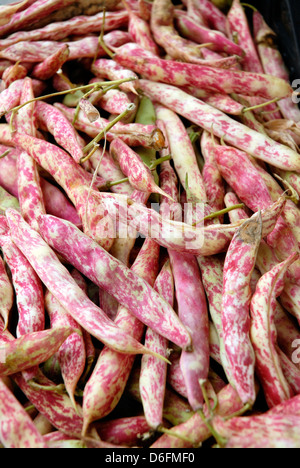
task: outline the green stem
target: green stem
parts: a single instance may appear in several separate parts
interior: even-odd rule
[[[37,382],[33,380],[31,380],[28,382],[30,386],[38,390],[52,391],[60,394],[64,394],[66,393],[66,389],[64,384],[54,385],[47,386],[40,384]]]
[[[106,126],[90,143],[83,148],[83,153],[88,153],[90,149],[92,149],[96,144],[97,145],[104,135],[106,133],[118,122],[124,118],[127,114],[133,110],[135,105],[132,103],[127,106],[127,107],[124,111]],[[80,162],[84,162],[86,161],[90,158],[92,154],[90,152],[87,156],[82,158]]]
[[[109,57],[114,58],[114,54],[115,55],[107,46],[104,40],[104,30],[105,18],[106,10],[104,6],[103,11],[103,20],[102,24],[101,33],[99,37],[98,43],[98,47],[101,46],[106,53],[107,53]],[[95,58],[96,60],[96,55]]]
[[[219,447],[223,447],[226,445],[227,441],[226,439],[221,436],[220,435],[213,427],[207,419],[204,414],[202,409],[199,409],[197,412],[209,430],[219,446]]]
[[[274,173],[273,172],[273,176],[277,178],[283,185],[287,187],[287,189],[285,193],[284,194],[286,198],[291,200],[297,205],[299,201],[299,195],[297,192],[288,181],[280,177],[278,174]],[[288,190],[290,193],[290,195],[287,194]]]
[[[243,108],[242,113],[244,113],[255,110],[259,109],[263,107],[265,107],[271,104],[273,104],[279,101],[280,99],[281,98],[276,98],[269,101],[259,104],[255,106]]]
[[[210,214],[206,216],[200,220],[192,224],[195,226],[201,222],[204,221],[209,220],[227,213],[233,210],[243,208],[246,206],[242,203],[240,204],[233,205],[224,209]]]
[[[206,381],[203,382],[199,381],[200,386],[202,391],[203,397],[208,410],[211,417],[213,417],[213,414],[216,407],[218,403],[218,399],[216,398],[214,398],[214,405],[212,409],[210,402],[205,386]]]
[[[9,154],[11,150],[9,149],[7,150],[3,153],[0,155],[0,159],[4,158],[5,157]]]
[[[250,8],[251,9],[255,12],[259,11],[252,5],[247,3],[241,3],[241,6]]]
[[[190,444],[190,445],[194,447],[195,446],[195,442],[189,438],[172,430],[173,429],[168,429],[162,426],[157,427],[157,431],[179,439]]]
[[[166,161],[168,161],[172,159],[171,155],[166,155],[166,156],[159,158],[154,161],[150,164],[149,169],[152,171],[159,165]]]
[[[107,188],[111,188],[110,187],[118,185],[129,181],[129,178],[127,177],[116,181],[111,182],[107,182],[106,185]]]
[[[224,417],[225,422],[226,421],[235,417],[237,417],[241,416],[249,410],[251,410],[252,406],[250,403],[246,403],[241,409],[233,413],[228,416]]]

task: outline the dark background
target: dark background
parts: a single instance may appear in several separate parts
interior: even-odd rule
[[[278,34],[278,45],[290,73],[291,82],[295,79],[300,79],[300,0],[250,0],[249,3],[256,7],[264,17],[267,24]]]

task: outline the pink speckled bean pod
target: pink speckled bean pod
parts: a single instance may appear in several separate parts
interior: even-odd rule
[[[0,315],[3,319],[5,324],[5,328],[8,326],[9,315],[14,303],[14,291],[12,283],[7,273],[6,269],[5,264],[2,258],[0,260]]]
[[[293,346],[294,343],[298,343],[300,338],[300,334],[296,324],[294,322],[289,315],[280,304],[281,303],[277,302],[275,310],[274,319],[277,332],[277,341],[279,348],[283,351],[290,361],[295,361],[293,358],[293,354],[295,350]],[[299,362],[294,364],[300,369]]]
[[[259,96],[270,100],[279,97],[285,98],[291,96],[293,91],[289,84],[281,79],[267,75],[235,70],[220,70],[211,66],[207,63],[201,64],[202,65],[182,62],[174,60],[162,59],[153,55],[146,51],[135,43],[128,43],[116,49],[114,60],[124,66],[127,66],[146,79],[167,83],[171,85],[182,86],[193,86],[212,93],[228,94],[233,93],[247,94],[249,96]]]
[[[80,227],[82,224],[75,208],[70,201],[60,189],[45,179],[41,177],[40,180],[46,211],[48,213],[68,220]],[[0,160],[0,185],[17,198],[18,198],[18,186],[17,181],[18,177],[17,168],[17,160],[20,150],[14,148],[10,148],[10,154]],[[0,144],[0,150],[2,153],[9,148]]]
[[[163,148],[164,144],[164,140],[160,131],[155,125],[145,125],[137,123],[132,123],[124,124],[118,121],[110,130],[106,135],[108,141],[111,141],[117,137],[121,139],[129,146],[141,146],[153,148],[159,150]],[[81,110],[75,123],[75,127],[76,129],[85,133],[92,138],[96,137],[109,123],[109,121],[103,118],[101,118],[91,124],[82,112]],[[56,102],[55,107],[62,111],[69,121],[73,120],[75,114],[75,110]]]
[[[30,2],[27,0],[23,0],[22,2],[18,2],[14,4],[10,5],[2,5],[1,7],[0,20],[0,26],[2,26],[6,24],[10,21],[12,15],[18,11],[19,10],[26,8]]]
[[[253,38],[250,31],[249,22],[246,16],[244,9],[239,0],[234,0],[230,9],[227,16],[227,22],[229,37],[233,37],[237,33],[238,44],[243,48],[244,52],[244,56],[242,62],[243,68],[247,71],[259,73],[263,73],[263,68],[256,48],[254,42]]]
[[[0,396],[1,394],[0,402],[0,442],[6,448],[48,448],[47,444],[43,437],[36,427],[31,418],[24,408],[6,385],[0,377]]]
[[[113,159],[109,152],[110,151],[105,150],[103,154],[103,148],[98,148],[95,152],[87,162],[89,163],[91,172],[98,168],[98,174],[101,177],[106,181],[109,182],[121,180],[125,177],[123,173]],[[112,192],[126,195],[130,196],[134,190],[128,182],[122,182],[124,183],[109,187]],[[98,160],[102,157],[100,166],[98,167]]]
[[[204,160],[204,165],[202,169],[202,176],[207,196],[207,201],[213,211],[221,211],[224,207],[224,202],[225,190],[224,183],[223,179],[216,162],[213,151],[214,143],[210,135],[207,131],[203,131],[200,142],[201,150]],[[222,216],[218,218],[220,223],[224,222]]]
[[[256,358],[256,372],[263,388],[267,404],[271,408],[293,396],[291,389],[283,375],[276,349],[277,334],[274,320],[275,306],[276,299],[281,293],[284,287],[284,280],[286,272],[290,265],[298,259],[298,253],[292,253],[285,261],[278,264],[268,272],[262,276],[257,285],[256,290],[251,300],[250,312],[251,316],[251,324],[250,335]]]
[[[61,47],[61,43],[56,41],[28,41],[24,40],[12,45],[0,51],[0,58],[6,58],[13,61],[18,61],[34,63],[44,61],[51,55],[55,54]],[[68,61],[84,58],[93,58],[97,52],[99,57],[107,57],[107,53],[99,46],[99,41],[97,36],[88,36],[81,39],[66,42],[69,48],[69,52]],[[108,47],[118,47],[130,41],[130,37],[128,32],[115,30],[104,35],[104,39]]]
[[[98,59],[92,64],[91,68],[91,72],[96,76],[100,78],[104,78],[110,80],[116,80],[128,78],[133,78],[134,80],[127,83],[123,83],[118,87],[122,90],[126,92],[132,92],[136,95],[136,89],[138,81],[138,76],[133,71],[122,66],[113,60],[104,58],[102,59]]]
[[[189,190],[192,198],[189,202],[206,203],[206,194],[202,176],[199,168],[194,150],[189,136],[183,123],[177,114],[171,110],[161,105],[155,105],[156,116],[164,123],[169,145],[170,153],[174,162],[175,169],[183,187],[185,187],[186,181],[186,175],[188,175]]]
[[[28,41],[51,40],[59,41],[74,33],[81,35],[86,35],[93,32],[97,32],[101,29],[103,21],[103,11],[94,15],[88,16],[83,15],[74,17],[64,21],[54,22],[47,25],[41,28],[34,29],[30,31],[19,31],[8,36],[0,41],[0,49],[3,49],[11,45],[21,41]],[[107,11],[105,17],[104,29],[105,31],[118,29],[120,27],[125,25],[128,21],[128,14],[125,10],[113,12]]]
[[[226,250],[234,234],[243,221],[230,225],[210,225],[203,228],[195,227],[188,224],[167,219],[163,219],[155,210],[145,207],[139,203],[132,202],[122,196],[108,193],[101,193],[101,200],[110,216],[119,221],[140,232],[146,236],[155,239],[161,246],[185,253],[196,255],[213,255],[222,252]],[[270,208],[262,211],[263,227],[263,238],[272,232],[283,209],[286,201],[284,197],[280,197]]]
[[[84,435],[90,423],[107,415],[114,409],[124,392],[134,361],[132,356],[116,353],[105,347],[101,352],[94,370],[84,389],[83,406],[84,424],[83,433]],[[144,244],[131,269],[152,286],[157,275],[160,248],[152,239],[146,239]],[[123,306],[119,307],[115,323],[125,331],[133,336],[138,340],[142,340],[144,329],[144,324],[130,313],[130,310]]]
[[[221,436],[227,439],[226,448],[299,448],[299,412],[297,412],[299,404],[299,397],[294,397],[266,412],[262,414],[251,416],[236,417],[226,420],[218,416],[215,417],[213,423],[215,428]]]
[[[195,42],[184,38],[178,33],[173,24],[174,18],[174,6],[170,0],[154,0],[152,7],[150,22],[151,31],[153,35],[155,42],[163,48],[169,56],[176,60],[197,64],[206,64],[212,66],[219,67],[226,66],[227,58],[224,58],[220,60],[205,60],[201,58],[201,46]]]
[[[73,330],[68,327],[61,327],[54,330],[45,330],[29,333],[11,341],[1,337],[1,352],[0,373],[1,377],[18,373],[44,362],[54,354],[58,350],[61,345],[72,332]]]
[[[18,322],[15,336],[19,337],[28,333],[36,332],[44,330],[45,326],[44,299],[44,294],[42,285],[40,280],[36,273],[28,261],[12,241],[10,236],[2,236],[0,241],[2,252],[12,274],[12,280],[16,296],[16,301],[18,312]]]
[[[210,43],[209,49],[219,52],[224,52],[229,55],[236,55],[243,58],[244,52],[244,48],[227,38],[224,34],[219,31],[213,30],[201,25],[196,21],[184,12],[179,10],[175,12],[175,22],[178,29],[182,36],[192,41],[199,43],[199,44]]]
[[[228,116],[197,99],[187,94],[175,87],[161,83],[155,83],[145,80],[139,80],[139,86],[150,99],[155,100],[196,124],[210,132],[212,131],[217,137],[222,138],[227,143],[249,153],[255,157],[282,169],[300,171],[300,166],[298,154],[289,148],[276,142],[262,134],[256,132],[234,120]]]
[[[55,428],[68,435],[76,438],[80,438],[82,425],[81,407],[78,405],[76,411],[68,395],[59,393],[54,391],[43,390],[41,386],[37,389],[25,380],[22,374],[18,373],[13,376],[13,380],[39,412],[47,418]],[[36,377],[40,385],[51,386],[55,386],[54,382],[48,379],[47,380],[40,370]]]
[[[223,94],[216,94],[201,98],[201,96],[198,96],[199,92],[194,87],[195,91],[188,90],[188,92],[194,96],[194,97],[198,97],[208,104],[218,109],[226,114],[232,115],[236,115],[241,116],[244,108],[244,106],[233,100],[230,96]]]
[[[242,45],[244,52],[244,56],[241,64],[243,69],[243,70],[260,74],[267,73],[264,69],[250,30],[249,22],[243,7],[240,2],[240,0],[234,0],[229,11],[227,16],[228,36],[234,38],[236,34],[238,44]],[[272,114],[265,114],[265,118],[268,120],[272,120],[281,117],[281,114],[277,110],[276,104],[271,104],[266,107],[265,111],[269,112],[273,110]],[[261,99],[253,97],[251,101],[251,105],[260,104]]]
[[[10,209],[6,213],[10,227],[12,238],[14,242],[20,249],[29,261],[45,285],[54,295],[80,325],[84,328],[92,335],[104,343],[121,353],[132,353],[149,352],[144,347],[129,335],[125,333],[110,320],[107,317],[100,308],[95,305],[86,295],[77,284],[68,271],[60,262],[54,252],[36,231],[32,230],[22,218],[20,214],[14,210]]]
[[[20,97],[23,89],[23,85],[24,79],[20,79],[15,81],[6,89],[1,92],[0,116],[6,113],[14,107],[18,106],[20,102]],[[32,83],[35,96],[36,95],[40,95],[45,88],[45,84],[39,80],[32,79]]]
[[[255,367],[255,356],[250,337],[250,312],[251,288],[250,286],[251,276],[255,266],[258,250],[261,240],[262,228],[260,215],[255,214],[240,227],[233,238],[227,251],[224,264],[223,283],[222,310],[222,327],[224,344],[224,348],[230,367],[230,372],[232,380],[232,384],[236,389],[243,403],[253,405],[256,399],[256,394],[254,377]]]
[[[38,163],[47,171],[52,175],[57,182],[64,190],[74,205],[81,220],[85,232],[86,232],[109,250],[113,242],[113,228],[112,221],[104,214],[101,204],[96,196],[97,192],[89,189],[92,179],[92,174],[88,173],[69,156],[66,152],[55,145],[46,141],[26,135],[16,133],[14,136],[14,142],[28,153]],[[87,199],[88,201],[88,210],[87,207]]]
[[[163,425],[163,410],[165,394],[167,369],[167,364],[156,358],[142,359],[141,363],[140,382],[140,391],[145,417],[148,424],[151,428],[155,430],[161,425]],[[162,268],[153,286],[165,300],[173,307],[174,303],[174,281],[172,271],[168,260]],[[168,341],[148,327],[145,336],[145,345],[156,352],[167,357],[167,351]]]
[[[116,89],[111,89],[98,99],[96,100],[95,104],[107,112],[114,115],[121,114],[127,107],[131,102],[127,94],[123,91]]]
[[[131,447],[137,446],[141,443],[142,435],[149,432],[150,428],[145,417],[146,416],[141,415],[115,419],[98,423],[97,426],[97,431],[101,439],[101,440],[119,445],[123,445]]]
[[[134,189],[144,192],[155,193],[165,196],[168,196],[156,183],[151,171],[144,163],[138,153],[134,151],[125,143],[120,138],[115,138],[110,145],[110,154],[119,165],[122,172],[129,178],[129,182]]]
[[[163,435],[152,444],[151,448],[155,449],[162,448],[170,449],[171,448],[191,448],[196,445],[196,446],[208,439],[211,435],[210,431],[198,413],[196,413],[185,422],[173,427],[170,431],[183,435],[191,440],[191,443],[183,441],[184,440],[168,435]],[[237,393],[231,385],[226,385],[218,394],[218,405],[216,409],[216,412],[222,419],[227,416],[241,409],[243,405]],[[207,409],[205,404],[205,414]]]
[[[276,36],[275,33],[266,24],[261,14],[257,10],[253,14],[253,22],[254,36],[259,55],[263,66],[264,72],[270,75],[278,77],[289,83],[290,77],[282,56],[278,48],[274,46],[274,44],[270,45],[270,40],[273,39],[275,44]],[[300,111],[298,105],[294,103],[291,98],[281,99],[277,104],[280,110],[285,119],[290,119],[296,122],[300,122]]]
[[[272,204],[273,198],[262,172],[256,163],[252,163],[247,154],[235,148],[216,145],[214,149],[214,154],[221,173],[223,177],[243,202],[253,211],[257,211],[259,208],[264,209]],[[272,233],[268,237],[267,241],[281,259],[286,258],[291,251],[297,250],[299,242],[283,217],[278,218],[277,224]],[[284,207],[286,211],[289,207]],[[295,219],[293,223],[296,227]]]
[[[69,48],[67,44],[62,44],[61,48],[42,62],[34,66],[33,70],[31,72],[31,76],[37,79],[44,80],[49,80],[63,65],[68,59],[69,55]]]
[[[40,178],[38,168],[36,161],[29,155],[25,151],[21,151],[18,156],[17,164],[18,182],[18,195],[21,213],[24,218],[34,229],[39,229],[36,220],[39,215],[46,213],[45,205],[42,191],[40,183]],[[35,137],[37,133],[36,108],[36,103],[32,102],[21,108],[15,118],[15,125],[18,131]],[[33,99],[34,95],[32,80],[29,78],[24,78],[23,88],[20,99],[20,105]]]
[[[164,409],[163,417],[173,425],[180,424],[187,421],[193,414],[192,410],[186,399],[184,399],[181,397],[168,386],[167,385],[165,394]],[[140,389],[139,383],[140,377],[140,369],[137,365],[132,371],[128,382],[126,388],[126,393],[135,400],[141,402]]]
[[[226,15],[217,7],[209,0],[192,0],[192,2],[196,10],[197,8],[202,15],[204,19],[212,29],[218,30],[227,35],[227,24]]]
[[[209,367],[209,332],[208,313],[205,293],[201,279],[198,263],[195,257],[169,250],[170,260],[175,283],[175,288],[178,307],[178,314],[180,319],[189,331],[192,337],[193,345],[193,351],[189,353],[182,351],[181,356],[180,365],[187,388],[188,400],[193,410],[196,411],[203,407],[203,394],[200,384],[205,383],[208,377]]]
[[[12,376],[12,378],[18,387],[20,387],[30,402],[30,404],[33,404],[38,411],[51,422],[53,426],[64,433],[70,434],[71,436],[80,437],[82,422],[82,417],[79,416],[80,410],[79,405],[76,412],[71,401],[66,394],[60,394],[56,392],[47,390],[42,390],[40,386],[37,390],[27,381],[22,373],[17,373]],[[47,379],[41,371],[39,369],[35,376],[41,385],[50,386],[55,386],[54,382]],[[0,320],[1,339],[4,341],[9,342],[16,340],[7,330],[3,332],[4,324]]]
[[[204,17],[200,11],[196,6],[194,1],[192,0],[185,0],[187,1],[183,2],[186,7],[187,13],[188,16],[194,18],[197,22],[199,24],[203,26],[208,27],[208,24],[204,18]]]
[[[77,132],[61,111],[52,105],[41,101],[37,101],[36,106],[37,118],[38,124],[41,129],[49,131],[54,137],[57,143],[69,153],[78,164],[83,156],[82,148],[79,142]]]
[[[154,40],[149,23],[145,20],[137,15],[131,8],[124,0],[124,4],[128,12],[129,17],[128,26],[128,31],[133,41],[137,43],[147,50],[156,55],[159,55],[159,48]]]
[[[202,281],[204,286],[207,298],[210,316],[215,328],[218,338],[220,353],[220,360],[224,371],[227,377],[228,381],[232,381],[230,367],[224,348],[224,342],[221,313],[222,309],[223,285],[224,255],[218,256],[210,256],[202,257],[198,256],[197,259],[201,272]]]
[[[280,362],[281,369],[285,379],[290,387],[293,394],[294,395],[298,395],[300,391],[300,371],[294,363],[285,354],[279,347],[277,347],[277,351]]]
[[[68,314],[64,308],[50,291],[46,291],[45,298],[45,308],[49,316],[51,328],[57,328],[63,326],[69,327],[77,331],[70,335],[62,345],[57,352],[62,375],[65,386],[69,396],[76,409],[76,406],[74,394],[79,380],[84,370],[86,359],[85,346],[81,330],[81,328],[70,314]]]
[[[47,215],[40,217],[40,231],[47,242],[79,271],[100,287],[116,298],[123,306],[128,308],[136,317],[171,341],[175,340],[178,346],[189,349],[191,342],[190,337],[170,305],[145,281],[118,260],[106,252],[90,238],[73,225],[62,220]],[[156,242],[149,240],[153,250]]]
[[[3,72],[1,86],[1,90],[8,88],[10,84],[19,79],[24,79],[27,75],[27,69],[19,63],[15,63],[15,64],[10,66]]]
[[[0,76],[2,79],[3,74],[6,70],[8,68],[14,65],[14,63],[8,60],[2,59],[0,59]]]
[[[72,3],[72,0],[38,0],[34,2],[34,4],[30,5],[25,9],[21,11],[14,13],[8,23],[0,27],[0,35],[3,36],[23,28],[35,21],[44,18],[51,13]]]
[[[187,400],[188,400],[188,396],[187,389],[182,371],[180,367],[180,355],[172,353],[169,359],[170,359],[171,365],[168,370],[167,379],[167,384],[175,391],[181,396]]]

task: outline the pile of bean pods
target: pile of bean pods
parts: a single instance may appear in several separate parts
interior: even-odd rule
[[[300,447],[300,208],[300,110],[273,32],[257,9],[235,0],[220,9],[216,0],[127,0],[103,2],[99,12],[47,23],[47,18],[73,3],[69,0],[26,0],[0,7],[0,433],[0,445],[6,448],[280,448]]]

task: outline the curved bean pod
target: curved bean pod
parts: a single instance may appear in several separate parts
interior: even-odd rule
[[[186,180],[186,175],[188,174],[189,189],[192,198],[189,202],[205,203],[207,199],[203,180],[196,158],[195,152],[185,127],[177,114],[171,110],[161,105],[156,105],[155,107],[157,118],[164,123],[169,145],[171,155],[174,162],[175,168],[182,185],[185,186]]]
[[[0,263],[0,315],[4,321],[5,330],[8,324],[9,315],[14,303],[14,291],[12,283],[7,273],[4,261],[1,256]]]
[[[70,223],[47,215],[40,217],[40,231],[44,239],[79,271],[100,287],[116,298],[120,304],[127,308],[141,321],[179,346],[188,349],[192,343],[189,335],[171,306],[145,281],[118,260],[110,255],[91,239]],[[155,242],[148,239],[154,250]],[[69,241],[73,247],[70,251]]]
[[[250,335],[256,358],[256,371],[264,391],[265,396],[267,403],[270,408],[293,396],[292,392],[283,375],[277,352],[275,348],[277,336],[274,320],[275,304],[276,299],[282,291],[284,286],[284,277],[288,268],[298,257],[298,253],[292,253],[285,261],[278,264],[268,272],[262,276],[257,285],[256,290],[251,300],[250,312],[251,316],[251,324]]]
[[[224,34],[219,31],[213,30],[203,26],[189,16],[184,12],[180,11],[176,11],[175,16],[175,23],[180,33],[186,38],[197,43],[202,44],[208,43],[210,44],[209,48],[218,52],[224,52],[230,55],[236,55],[242,57],[244,56],[244,49],[239,45],[235,43],[231,40],[227,38]]]
[[[1,352],[0,373],[1,377],[18,373],[44,362],[55,353],[66,339],[73,331],[73,330],[68,327],[61,327],[54,330],[41,330],[43,331],[29,333],[11,341],[3,341],[1,338]]]
[[[156,43],[162,47],[166,52],[170,56],[174,59],[197,64],[205,64],[216,67],[218,66],[222,67],[227,61],[227,57],[219,60],[205,60],[201,58],[201,49],[197,43],[184,38],[178,33],[173,24],[174,18],[174,6],[170,0],[155,0],[153,3],[151,12],[150,25],[152,33]]]
[[[30,333],[44,330],[45,326],[44,301],[44,294],[41,282],[35,271],[22,253],[11,240],[10,236],[1,236],[0,244],[5,259],[10,269],[12,276],[12,280],[16,296],[16,300],[18,312],[18,322],[16,332],[18,337]]]
[[[50,132],[54,137],[57,143],[69,153],[78,164],[83,156],[82,148],[79,143],[77,132],[61,111],[52,105],[38,100],[36,103],[36,108],[38,124],[42,129]]]
[[[116,196],[113,194],[101,193],[101,199],[103,204],[111,216],[135,229],[143,234],[156,240],[161,246],[185,253],[196,255],[213,255],[222,252],[226,250],[236,230],[242,223],[242,221],[232,225],[220,225],[216,224],[207,226],[203,228],[194,227],[188,224],[162,218],[156,211],[145,207],[139,203],[133,202],[122,196]],[[280,197],[276,203],[266,210],[262,210],[263,228],[263,238],[272,232],[286,202],[285,197]]]
[[[214,108],[172,86],[161,83],[155,83],[145,80],[139,80],[139,86],[148,97],[159,102],[177,113],[210,132],[211,130],[217,137],[225,139],[224,141],[248,153],[257,158],[283,169],[300,171],[300,164],[298,154],[289,148],[276,142],[262,134],[252,130],[244,125],[234,121],[233,119]]]
[[[97,423],[97,431],[101,439],[101,440],[119,445],[123,445],[131,447],[139,445],[143,436],[143,434],[148,433],[150,429],[145,416],[141,415],[142,416],[135,416],[115,419],[103,422]]]
[[[106,347],[101,352],[92,375],[86,385],[84,391],[83,407],[84,421],[83,433],[84,435],[90,423],[107,415],[113,410],[119,401],[123,393],[131,371],[134,361],[133,356],[119,354],[112,351]],[[159,246],[149,238],[145,242],[137,258],[132,267],[133,271],[137,272],[146,281],[153,285],[157,274],[159,254]],[[115,323],[125,331],[133,336],[138,340],[141,340],[144,332],[144,324],[130,313],[129,309],[120,305]]]
[[[134,189],[144,192],[153,193],[157,193],[164,196],[168,196],[155,182],[154,178],[150,170],[143,162],[140,156],[127,145],[120,138],[115,138],[110,145],[110,153],[111,155],[119,165],[122,171],[129,179],[130,183]]]
[[[5,448],[49,448],[43,437],[35,426],[31,418],[17,399],[5,384],[3,380],[0,377],[0,396],[1,394],[0,402],[0,440]]]
[[[163,424],[163,410],[165,394],[167,369],[167,364],[156,358],[142,359],[141,363],[140,382],[140,391],[145,417],[150,428],[156,429]],[[174,281],[169,261],[167,261],[162,268],[154,284],[154,288],[173,308],[174,300]],[[145,336],[145,345],[159,354],[167,357],[167,352],[168,340],[167,340],[148,327]]]
[[[224,348],[230,367],[230,375],[232,379],[232,385],[236,388],[239,395],[244,404],[248,403],[253,405],[256,399],[256,394],[254,378],[255,366],[255,356],[250,337],[250,311],[251,289],[250,284],[251,276],[255,266],[258,250],[262,237],[262,228],[260,215],[255,214],[248,220],[244,222],[234,236],[228,249],[225,258],[223,278],[222,315],[222,327],[224,344]]]
[[[127,3],[128,2],[123,2],[128,12],[129,17],[128,26],[128,31],[134,42],[138,43],[140,45],[145,49],[156,55],[159,55],[159,50],[158,46],[154,40],[149,23],[144,19],[138,16],[131,8]]]
[[[169,85],[184,86],[192,86],[212,93],[229,94],[234,93],[252,96],[259,96],[266,99],[285,98],[291,96],[293,91],[290,85],[284,80],[264,74],[258,74],[231,69],[225,70],[212,67],[206,61],[202,65],[160,58],[153,55],[136,44],[130,42],[116,49],[114,58],[119,64],[129,67],[144,78],[156,82],[168,83]],[[157,86],[154,82],[151,86]],[[161,104],[167,105],[163,101]]]
[[[129,335],[116,326],[112,321],[108,319],[104,312],[91,301],[77,284],[68,271],[60,262],[54,252],[36,231],[32,230],[22,218],[20,214],[10,208],[6,213],[10,228],[13,241],[20,249],[29,261],[45,285],[80,325],[84,328],[92,335],[104,343],[112,347],[120,352],[131,353],[149,352],[144,347]]]
[[[123,83],[119,86],[122,91],[128,92],[132,92],[136,94],[138,75],[131,70],[124,67],[119,64],[113,60],[107,59],[98,59],[92,64],[91,69],[92,73],[100,78],[105,78],[111,80],[117,80],[127,78],[133,78],[134,80],[127,83]]]
[[[44,81],[50,79],[63,65],[68,59],[69,55],[69,48],[67,44],[62,44],[61,48],[42,62],[35,65],[31,73],[31,76],[37,79],[43,80]]]
[[[61,371],[64,383],[69,396],[75,407],[76,408],[74,393],[75,393],[76,387],[85,367],[86,357],[84,340],[82,334],[81,328],[72,316],[66,312],[66,311],[57,300],[50,291],[46,291],[45,298],[45,309],[49,315],[51,328],[54,329],[63,326],[76,330],[76,332],[72,333],[61,346],[57,352]]]
[[[17,42],[24,41],[53,40],[57,41],[63,39],[72,34],[85,35],[92,32],[98,32],[102,26],[103,20],[103,11],[95,15],[87,16],[83,15],[74,17],[68,20],[51,23],[41,28],[34,29],[30,31],[21,31],[11,34],[7,37],[0,40],[0,48],[3,49]],[[128,13],[125,11],[117,11],[113,12],[107,11],[105,15],[104,31],[117,29],[128,21]]]

